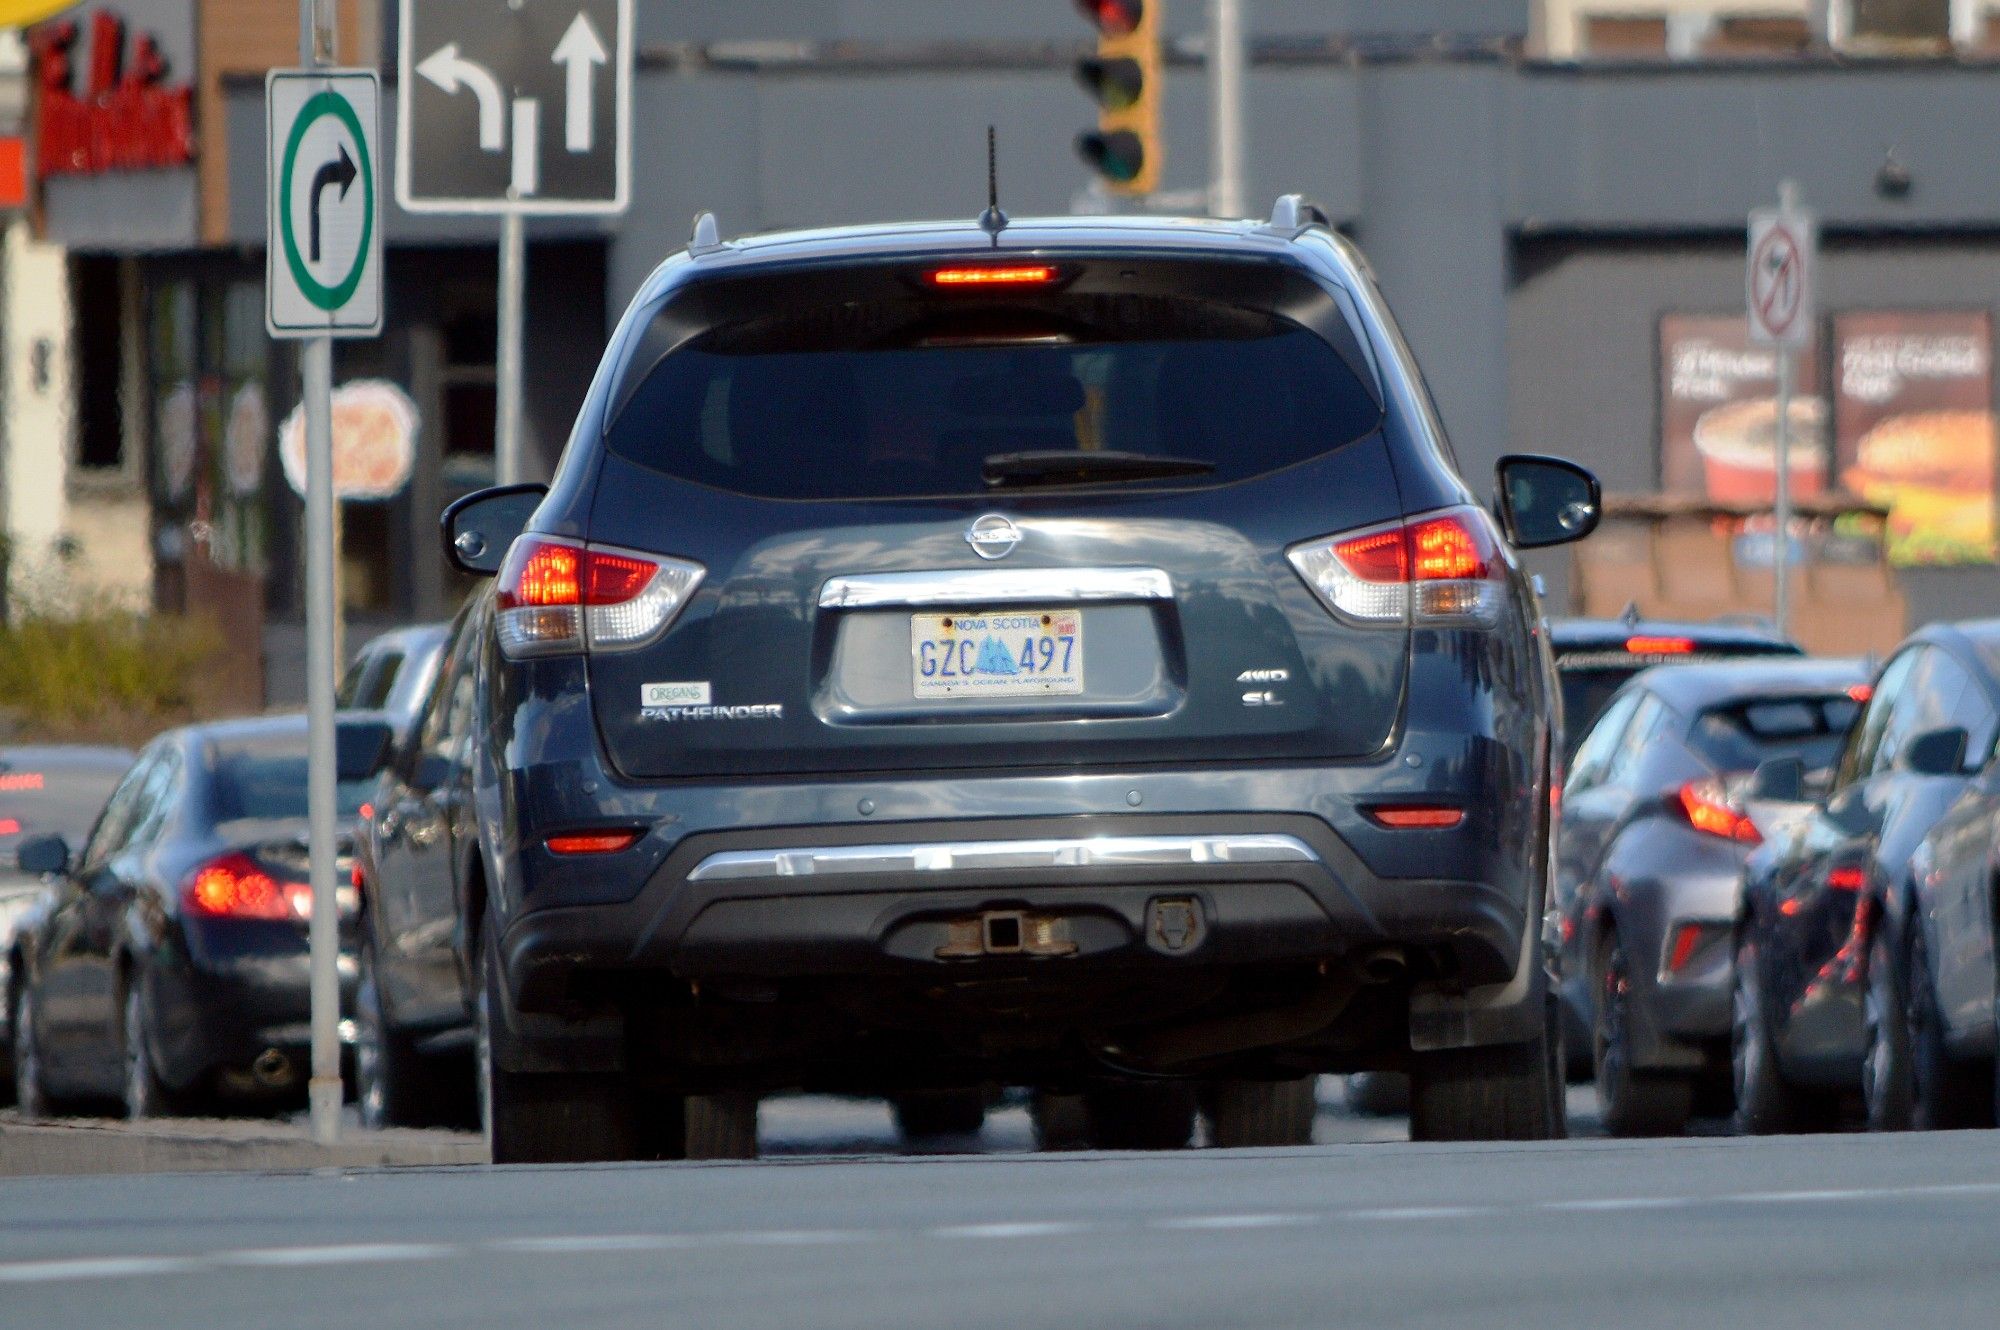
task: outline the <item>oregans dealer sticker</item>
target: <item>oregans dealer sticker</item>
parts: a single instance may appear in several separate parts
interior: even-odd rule
[[[708,681],[646,683],[642,685],[641,707],[649,709],[688,706],[706,706],[712,704],[712,686]]]

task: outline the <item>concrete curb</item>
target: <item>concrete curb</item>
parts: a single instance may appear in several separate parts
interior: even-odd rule
[[[0,1176],[39,1176],[174,1172],[269,1171],[485,1164],[488,1158],[484,1142],[479,1136],[451,1132],[404,1130],[366,1132],[344,1125],[341,1140],[329,1148],[314,1144],[305,1126],[271,1121],[164,1119],[135,1123],[113,1120],[75,1120],[28,1123],[9,1113],[0,1116]]]

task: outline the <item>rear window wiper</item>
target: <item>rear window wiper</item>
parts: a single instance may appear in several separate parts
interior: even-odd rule
[[[983,482],[990,488],[1043,486],[1100,483],[1209,474],[1217,469],[1214,463],[1194,458],[1163,456],[1117,451],[1085,451],[1062,449],[991,454],[985,458],[982,470]]]

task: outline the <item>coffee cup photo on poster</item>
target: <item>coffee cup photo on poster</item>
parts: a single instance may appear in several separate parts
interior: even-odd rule
[[[1660,320],[1662,488],[1671,493],[1699,493],[1718,503],[1757,505],[1776,501],[1778,467],[1777,351],[1751,344],[1742,315],[1667,314]],[[1829,478],[1828,434],[1825,405],[1818,392],[1817,351],[1811,348],[1799,354],[1795,393],[1789,406],[1786,456],[1792,497],[1802,499],[1825,491]]]

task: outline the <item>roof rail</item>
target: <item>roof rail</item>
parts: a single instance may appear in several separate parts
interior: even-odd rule
[[[691,239],[686,249],[691,256],[700,257],[720,250],[725,247],[719,236],[718,224],[713,212],[703,211],[695,217]]]

